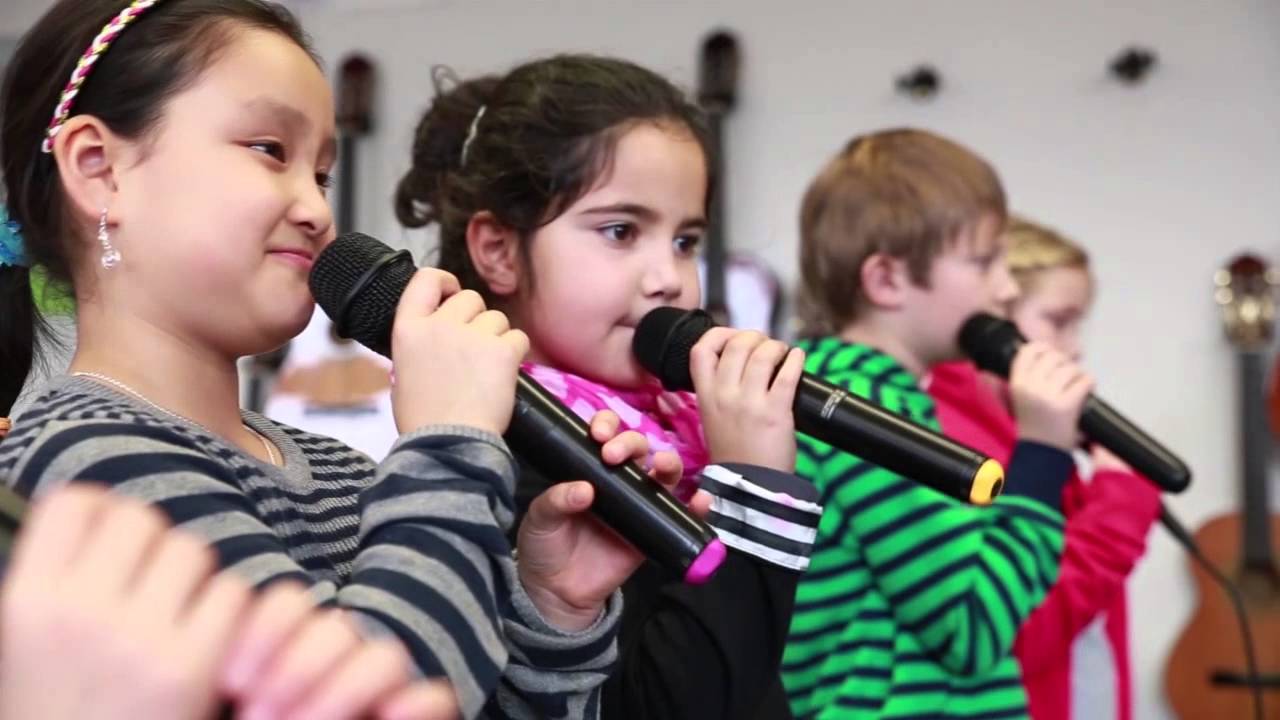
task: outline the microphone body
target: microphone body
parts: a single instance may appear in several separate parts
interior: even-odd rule
[[[834,447],[856,454],[863,459],[901,475],[924,483],[936,490],[959,500],[979,505],[989,505],[1002,489],[1003,470],[997,462],[965,446],[942,437],[928,429],[805,372],[796,393],[793,412],[797,430]]]
[[[698,584],[707,580],[725,557],[725,549],[711,528],[691,514],[676,497],[646,476],[634,462],[608,467],[600,460],[600,445],[590,437],[589,426],[559,400],[522,371],[517,380],[515,409],[505,439],[518,454],[548,479],[556,482],[585,479],[593,485],[595,493],[592,509],[601,520],[651,560],[685,577],[687,582]]]
[[[1003,488],[1003,468],[994,460],[809,373],[803,373],[792,408],[797,431],[899,474],[920,482],[950,497],[977,505],[989,505]],[[716,324],[703,310],[685,311],[670,307],[651,310],[639,323],[632,345],[639,363],[671,390],[693,390],[689,367],[689,353],[699,338]]]
[[[518,376],[512,420],[504,437],[514,452],[551,481],[587,480],[596,491],[591,512],[655,563],[694,585],[708,580],[728,554],[713,530],[649,477],[634,461],[610,467],[600,459],[600,445],[591,438],[589,425],[522,371]],[[310,278],[311,291],[322,308],[335,322],[339,336],[355,339],[376,352],[390,357],[390,336],[397,304],[416,268],[406,250],[397,252],[373,238],[350,232],[334,241],[317,257]]]
[[[1191,471],[1181,459],[1097,396],[1092,394],[1085,401],[1078,423],[1080,430],[1090,439],[1105,447],[1163,490],[1175,493],[1183,492],[1191,482]],[[985,313],[978,313],[968,319],[960,331],[959,342],[961,347],[979,368],[1008,379],[1013,359],[1026,340],[1014,324]]]

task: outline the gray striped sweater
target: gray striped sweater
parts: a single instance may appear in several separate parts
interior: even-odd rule
[[[369,634],[392,634],[402,641],[425,676],[448,676],[468,718],[597,718],[600,687],[615,663],[620,596],[616,594],[597,624],[579,633],[563,633],[543,621],[519,582],[506,533],[514,518],[513,493],[516,464],[500,437],[462,426],[430,427],[403,436],[380,466],[336,440],[312,435],[246,412],[244,422],[271,440],[284,454],[284,468],[267,465],[195,426],[164,415],[137,400],[84,377],[57,379],[15,422],[13,432],[0,443],[0,478],[24,496],[37,496],[70,479],[100,482],[162,508],[176,524],[209,540],[225,566],[259,586],[287,578],[304,582],[322,603],[350,610]]]

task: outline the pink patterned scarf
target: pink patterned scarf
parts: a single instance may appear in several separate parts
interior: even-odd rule
[[[543,365],[525,363],[523,369],[535,380],[563,402],[582,419],[589,421],[601,410],[610,410],[619,415],[623,428],[641,433],[648,439],[651,453],[661,451],[677,452],[683,463],[683,476],[675,491],[676,496],[687,503],[699,485],[699,475],[709,462],[709,453],[703,433],[695,395],[689,392],[665,392],[655,380],[653,386],[640,390],[616,390],[578,376]]]

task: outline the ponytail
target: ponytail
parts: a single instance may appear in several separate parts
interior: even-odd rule
[[[0,265],[0,326],[0,418],[9,415],[31,369],[35,355],[37,337],[41,324],[32,295],[29,272],[26,267]]]

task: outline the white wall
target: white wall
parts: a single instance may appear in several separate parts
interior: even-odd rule
[[[728,1],[623,3],[583,0],[532,2],[517,0],[295,0],[330,68],[352,49],[370,53],[381,65],[379,133],[364,144],[360,227],[389,241],[404,237],[391,216],[389,198],[404,168],[413,126],[428,102],[430,65],[447,62],[462,75],[494,71],[535,55],[561,49],[605,52],[631,58],[692,86],[698,42],[705,32],[722,24],[737,32],[745,54],[740,105],[730,130],[730,242],[757,252],[793,279],[797,203],[806,183],[821,163],[854,133],[889,125],[920,125],[956,137],[990,158],[1004,176],[1014,208],[1057,226],[1082,241],[1094,254],[1102,289],[1090,331],[1091,363],[1108,398],[1185,455],[1196,473],[1194,488],[1170,502],[1192,526],[1237,504],[1233,364],[1211,298],[1211,273],[1226,257],[1247,247],[1277,258],[1280,214],[1280,91],[1280,5],[1264,0],[1166,0],[1021,2],[1017,0],[805,2]],[[1161,688],[1163,660],[1195,601],[1182,554],[1158,531],[1130,586],[1139,718],[1169,717]],[[1161,64],[1149,83],[1133,90],[1110,81],[1104,69],[1111,56],[1131,42],[1156,48]],[[934,102],[917,104],[892,92],[891,79],[920,60],[938,64],[947,86]],[[3,0],[0,32],[28,22],[47,0]]]
[[[0,36],[20,34],[30,25],[53,3],[49,0],[5,0],[0,7]]]

